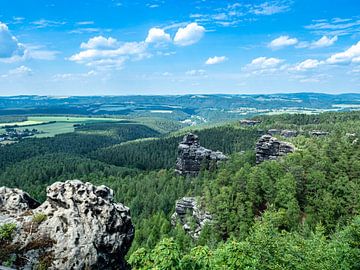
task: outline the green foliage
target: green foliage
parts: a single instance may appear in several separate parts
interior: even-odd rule
[[[47,219],[47,215],[43,213],[35,213],[32,218],[32,222],[39,224],[46,220]]]
[[[16,228],[16,224],[12,223],[6,223],[0,226],[0,241],[9,240],[13,239],[12,238],[12,236]]]

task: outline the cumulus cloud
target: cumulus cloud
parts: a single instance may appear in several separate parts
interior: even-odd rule
[[[145,42],[128,42],[122,43],[111,37],[107,38],[102,36],[98,36],[90,39],[86,43],[82,43],[80,47],[81,47],[82,51],[78,53],[71,56],[68,60],[72,61],[89,66],[101,68],[114,68],[118,69],[122,67],[125,61],[129,59],[130,57],[135,60],[144,58],[150,55],[146,52],[147,46]]]
[[[322,64],[322,62],[318,60],[314,59],[308,59],[306,60],[301,62],[292,68],[291,69],[291,70],[300,71],[304,71],[317,68],[318,66]]]
[[[244,70],[249,72],[249,71],[253,74],[273,73],[280,70],[284,70],[286,66],[281,64],[285,63],[283,59],[275,58],[269,57],[271,58],[265,57],[260,57],[253,59],[249,64],[245,66]]]
[[[18,41],[15,36],[12,35],[8,28],[6,24],[0,22],[0,58],[5,58],[20,57],[24,55],[25,51],[25,46],[18,42]]]
[[[83,49],[103,49],[114,48],[117,46],[118,42],[117,40],[111,37],[107,38],[106,38],[102,36],[97,36],[92,38],[90,38],[86,43],[82,42],[80,47]]]
[[[194,44],[198,42],[203,36],[205,31],[204,27],[199,25],[196,23],[190,23],[184,28],[179,28],[174,38],[174,43],[179,46],[186,46]]]
[[[298,43],[298,39],[294,38],[290,38],[289,36],[281,36],[271,41],[268,45],[270,48],[275,49],[279,49],[285,47],[294,45]]]
[[[257,58],[252,60],[252,62],[248,65],[251,67],[255,68],[259,68],[263,69],[276,67],[277,66],[283,62],[284,62],[284,60],[276,58],[259,57]]]
[[[343,52],[337,53],[330,56],[326,61],[327,63],[332,64],[351,63],[359,63],[360,61],[360,40],[358,43],[352,46],[348,49]]]
[[[313,48],[329,47],[330,46],[334,44],[338,39],[338,37],[336,36],[329,38],[329,37],[324,35],[323,37],[322,37],[318,40],[313,42],[310,47]]]
[[[224,56],[216,56],[208,58],[206,62],[205,63],[205,64],[210,65],[218,64],[226,61],[228,58]]]
[[[2,78],[16,77],[20,77],[31,76],[33,72],[32,73],[32,69],[26,66],[22,65],[14,69],[9,70],[7,73],[8,74],[1,75]]]
[[[171,40],[170,35],[163,30],[164,29],[156,28],[151,28],[148,33],[148,35],[145,41],[145,42],[150,43],[163,43],[170,42]]]

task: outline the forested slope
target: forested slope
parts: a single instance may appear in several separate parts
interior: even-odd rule
[[[173,170],[177,146],[182,136],[177,136],[118,144],[112,136],[100,143],[80,142],[89,136],[105,136],[86,133],[87,129],[75,135],[75,142],[69,142],[64,151],[57,150],[59,146],[41,146],[42,139],[34,142],[39,144],[40,153],[12,159],[12,153],[22,153],[21,144],[30,147],[32,140],[0,149],[6,156],[1,155],[3,167],[0,176],[0,185],[20,187],[40,199],[44,198],[39,188],[54,181],[70,178],[79,178],[97,184],[104,184],[115,190],[116,200],[130,207],[136,230],[135,238],[128,258],[134,269],[328,269],[359,269],[360,255],[360,112],[345,113],[327,113],[319,115],[285,115],[256,117],[263,122],[256,127],[244,127],[237,123],[198,131],[201,145],[214,150],[221,150],[229,155],[229,160],[213,172],[202,171],[196,179],[176,176]],[[179,226],[173,227],[170,222],[171,215],[174,211],[175,201],[184,196],[194,196],[200,198],[203,206],[214,215],[213,223],[204,229],[198,240],[194,240]],[[255,164],[254,144],[259,137],[271,128],[294,129],[301,133],[295,138],[279,138],[292,143],[296,148],[295,152],[277,161],[265,161],[259,165]],[[308,133],[313,130],[328,131],[329,135],[316,137]],[[54,149],[52,154],[42,149]],[[121,166],[144,169],[142,170],[125,168]]]

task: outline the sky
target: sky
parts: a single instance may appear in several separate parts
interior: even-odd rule
[[[34,0],[0,0],[0,95],[122,95],[189,94],[197,93],[262,94],[295,92],[360,93],[360,0],[354,0],[194,0]]]

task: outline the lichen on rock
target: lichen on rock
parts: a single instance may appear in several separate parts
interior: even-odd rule
[[[17,261],[22,269],[31,269],[42,263],[49,269],[126,269],[127,265],[124,258],[131,245],[134,235],[134,228],[132,224],[129,209],[123,205],[114,202],[112,190],[105,186],[95,186],[90,183],[84,183],[78,180],[72,180],[64,182],[56,182],[47,188],[47,200],[42,204],[37,206],[34,200],[27,194],[17,189],[0,188],[0,225],[11,222],[16,224],[16,232],[12,240],[6,244],[10,246],[17,246],[16,250],[10,250],[8,255],[24,258]],[[47,218],[38,218],[34,222],[34,216],[42,216]]]

